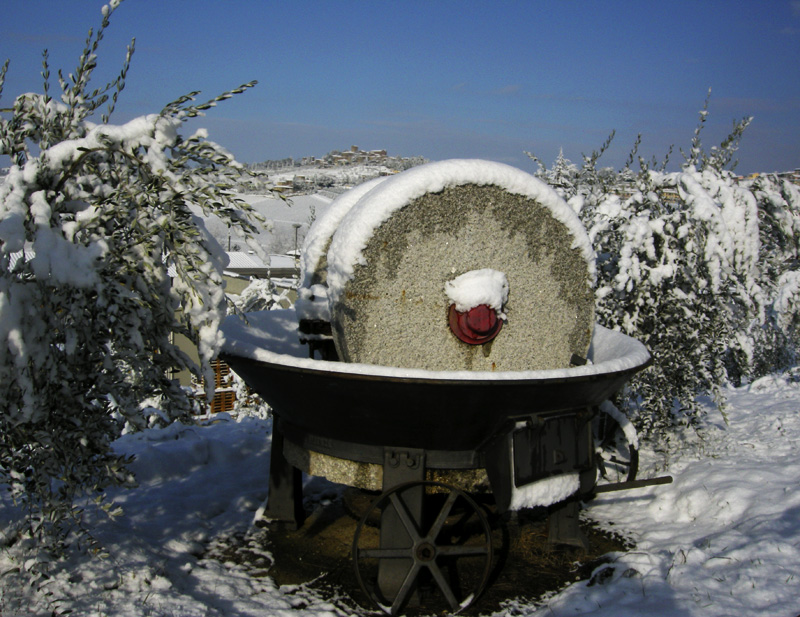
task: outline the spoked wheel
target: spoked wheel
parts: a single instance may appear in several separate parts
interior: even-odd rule
[[[354,536],[352,552],[356,577],[364,593],[384,612],[395,615],[408,606],[424,604],[426,611],[440,608],[455,613],[467,607],[481,594],[490,576],[493,553],[491,529],[485,515],[472,498],[457,488],[438,482],[412,482],[394,487],[380,495],[361,519]],[[369,518],[379,512],[381,516],[380,541],[374,534],[364,533]],[[414,511],[421,512],[421,516],[414,517]]]
[[[598,473],[597,484],[605,484],[634,481],[638,472],[639,460],[638,443],[635,430],[629,419],[608,400],[600,405],[600,413],[594,418],[593,429]]]

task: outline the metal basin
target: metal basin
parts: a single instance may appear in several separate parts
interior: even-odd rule
[[[248,324],[235,317],[228,318],[222,327],[226,340],[221,356],[273,409],[283,423],[304,432],[331,439],[377,446],[403,446],[428,450],[455,451],[477,450],[490,438],[518,417],[591,407],[599,404],[623,386],[630,376],[650,364],[650,355],[643,345],[631,337],[595,325],[588,365],[565,369],[542,371],[488,372],[449,371],[439,372],[307,359],[308,349],[298,342],[296,314],[291,309],[247,314]]]

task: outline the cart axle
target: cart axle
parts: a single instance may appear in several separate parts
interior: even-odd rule
[[[673,482],[672,476],[661,476],[651,479],[635,480],[623,482],[600,485],[594,488],[594,493],[600,493],[609,492],[633,489],[656,485],[669,484]]]

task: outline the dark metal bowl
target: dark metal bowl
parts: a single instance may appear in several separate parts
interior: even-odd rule
[[[554,371],[533,371],[497,373],[435,372],[330,362],[304,358],[308,350],[297,342],[296,319],[292,310],[248,314],[249,325],[230,317],[222,328],[227,339],[221,356],[273,409],[283,423],[301,431],[331,439],[377,446],[402,446],[428,450],[461,451],[477,449],[516,417],[579,409],[597,405],[619,390],[630,377],[650,364],[650,355],[642,344],[626,335],[596,326],[590,353],[590,365]]]

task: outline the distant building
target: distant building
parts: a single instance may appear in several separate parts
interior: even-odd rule
[[[293,190],[294,184],[293,180],[281,180],[276,182],[273,188],[275,191],[282,192],[288,192]]]
[[[776,175],[780,178],[785,179],[799,186],[800,186],[800,167],[792,171],[786,172],[781,172]]]
[[[257,278],[290,278],[298,274],[298,262],[293,255],[270,255],[268,265],[253,252],[232,251],[227,253],[229,260],[228,266],[225,268],[225,272],[240,276],[245,276]]]

